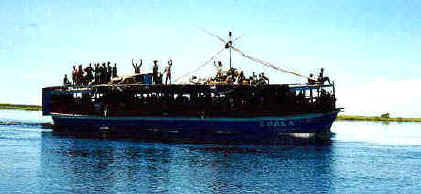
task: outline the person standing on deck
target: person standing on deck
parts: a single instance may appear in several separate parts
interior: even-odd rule
[[[107,75],[107,70],[106,63],[102,63],[101,79],[101,84],[105,84],[106,83]]]
[[[143,63],[142,59],[140,59],[140,63],[138,64],[133,62],[135,61],[132,59],[132,65],[134,69],[136,74],[139,74],[140,73],[140,69]]]
[[[253,80],[254,86],[257,82],[257,76],[255,72],[252,73]]]
[[[330,83],[331,85],[329,77],[325,77],[324,74],[324,68],[321,68],[321,70],[319,74],[318,80],[317,80],[319,83],[323,85],[324,83],[324,82],[328,81],[329,85]]]
[[[214,66],[216,67],[217,71],[217,78],[221,78],[222,76],[222,62],[220,61],[219,60],[217,65],[214,60]]]
[[[162,84],[163,82],[163,73],[159,72],[158,73],[157,80],[156,84]]]
[[[117,67],[115,62],[114,65],[112,69],[112,76],[113,78],[118,77],[117,72]]]
[[[155,60],[152,62],[154,63],[153,68],[153,81],[156,85],[158,82],[158,72],[159,68],[158,66],[158,62],[159,61]]]
[[[264,74],[264,72],[262,72],[261,75],[261,77],[265,84],[269,84],[269,80]]]
[[[88,67],[85,68],[85,72],[87,73],[86,77],[87,83],[88,83],[92,82],[94,78],[93,73],[93,69],[91,63],[90,63]]]
[[[306,84],[312,85],[316,83],[316,81],[313,77],[313,75],[311,72],[310,74],[307,81],[309,82]]]
[[[111,64],[110,61],[108,61],[107,66],[107,72],[106,70],[107,74],[106,72],[107,78],[106,76],[107,82],[107,83],[111,81],[112,71],[112,67],[109,65]]]
[[[168,62],[168,64],[164,71],[165,74],[166,72],[166,79],[165,83],[167,86],[167,83],[168,79],[171,86],[171,72],[172,62],[171,58]]]
[[[94,80],[95,78],[94,83],[97,84],[99,83],[99,63],[95,63],[94,66],[95,66],[94,69]]]
[[[244,80],[246,79],[244,75],[244,73],[245,72],[241,71],[238,76],[237,81],[238,84],[241,85],[242,85]]]
[[[102,84],[103,82],[103,73],[104,69],[103,71],[103,66],[105,66],[104,62],[101,66],[101,64],[98,64],[98,84]]]
[[[72,81],[73,85],[76,85],[77,81],[76,83],[77,77],[77,73],[76,66],[73,66],[72,77]]]
[[[81,85],[83,82],[83,70],[82,65],[80,65],[78,66],[77,77],[77,81],[78,83],[76,84]]]
[[[68,79],[67,74],[64,75],[63,84],[64,86],[68,86],[71,85],[70,81]]]

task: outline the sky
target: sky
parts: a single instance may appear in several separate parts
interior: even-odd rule
[[[72,65],[110,61],[118,64],[120,74],[132,74],[131,59],[143,59],[142,71],[151,71],[152,60],[159,60],[162,68],[170,57],[174,61],[173,78],[186,79],[185,73],[191,71],[202,64],[224,46],[222,42],[202,31],[204,29],[227,39],[228,31],[232,31],[235,38],[240,37],[233,45],[248,54],[268,61],[280,67],[306,75],[310,73],[317,74],[320,68],[324,67],[329,77],[335,81],[339,108],[343,106],[345,114],[376,115],[387,112],[394,116],[421,117],[421,32],[421,1],[409,0],[306,0],[298,1],[258,0],[242,1],[238,0],[208,1],[180,0],[176,1],[164,0],[137,1],[133,0],[107,1],[92,0],[70,1],[44,1],[38,0],[26,1],[17,0],[13,1],[0,1],[0,92],[0,103],[41,104],[41,87],[61,85],[64,74],[71,74]],[[269,69],[233,53],[233,65],[243,70],[248,74],[252,72],[264,72],[275,83],[305,82],[306,80]],[[195,74],[205,76],[216,72],[209,64]],[[229,53],[225,51],[219,58],[227,66]]]

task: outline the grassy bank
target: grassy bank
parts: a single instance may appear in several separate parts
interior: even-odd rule
[[[35,105],[25,105],[9,104],[0,104],[0,109],[11,109],[20,110],[35,111],[39,111],[43,108],[41,106]]]
[[[421,118],[411,118],[393,117],[389,117],[371,116],[366,116],[348,115],[338,115],[337,120],[357,121],[373,121],[392,122],[421,122]]]

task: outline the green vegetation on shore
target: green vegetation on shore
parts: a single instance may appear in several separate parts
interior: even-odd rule
[[[10,109],[21,110],[34,111],[38,111],[42,110],[42,107],[37,105],[24,105],[8,104],[0,104],[0,109]]]
[[[370,116],[366,116],[348,115],[338,115],[337,120],[357,121],[373,121],[392,122],[421,122],[421,118],[410,118],[394,117]]]

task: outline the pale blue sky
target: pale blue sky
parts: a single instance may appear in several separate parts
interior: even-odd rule
[[[347,113],[372,114],[387,112],[394,114],[413,116],[421,116],[421,92],[418,91],[421,83],[421,59],[419,55],[421,44],[421,1],[400,0],[308,1],[267,1],[263,0],[245,1],[134,1],[17,1],[0,1],[0,69],[2,73],[0,102],[40,104],[41,87],[61,84],[63,74],[70,73],[72,64],[80,63],[85,64],[91,61],[110,61],[118,63],[123,74],[132,72],[129,62],[132,57],[142,57],[145,61],[143,70],[147,71],[151,60],[158,59],[164,63],[170,56],[174,61],[174,78],[201,64],[222,46],[218,41],[198,29],[203,28],[225,37],[228,30],[232,30],[235,36],[244,35],[235,45],[250,55],[259,57],[283,67],[305,74],[316,71],[323,66],[337,85],[339,105],[346,108]],[[261,67],[236,55],[234,59],[235,64],[247,72],[264,71],[274,80],[279,83],[302,80]],[[210,66],[200,73],[204,74],[214,70]]]

